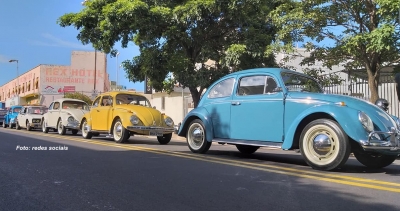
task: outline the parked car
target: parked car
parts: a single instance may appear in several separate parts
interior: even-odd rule
[[[24,106],[20,112],[17,117],[16,124],[16,129],[19,130],[22,128],[26,128],[26,130],[31,131],[29,130],[41,128],[41,123],[43,116],[46,111],[47,110],[45,106],[42,106],[38,105],[34,106],[30,105],[32,106]]]
[[[284,150],[299,150],[307,164],[316,169],[323,170],[331,170],[342,167],[348,159],[349,155],[353,153],[358,161],[367,167],[381,168],[392,164],[400,153],[399,126],[390,115],[372,103],[352,97],[342,95],[326,94],[316,80],[304,74],[288,70],[276,68],[259,68],[232,73],[222,78],[209,87],[197,107],[187,114],[177,135],[185,137],[190,150],[195,153],[206,153],[213,142],[235,145],[240,152],[248,154],[256,152],[260,147],[267,146],[278,147]]]
[[[3,124],[1,125],[5,128],[9,127],[12,128],[16,126],[16,119],[18,115],[22,108],[22,106],[16,105],[15,106],[11,106],[7,111],[7,113],[4,117]]]
[[[3,123],[5,119],[5,115],[6,115],[8,111],[4,109],[0,109],[0,125],[4,126],[3,125]]]
[[[89,111],[89,105],[85,102],[81,100],[68,98],[61,98],[52,102],[49,107],[47,112],[43,115],[42,122],[42,130],[44,133],[48,133],[49,129],[57,130],[60,135],[65,135],[67,131],[71,131],[74,136],[79,132],[80,126],[80,121],[84,115]]]
[[[89,113],[85,114],[81,122],[81,126],[82,136],[86,139],[90,139],[94,133],[107,134],[113,137],[114,141],[118,143],[126,142],[132,135],[137,135],[156,136],[159,143],[162,144],[168,144],[172,138],[172,134],[174,131],[174,123],[172,119],[163,113],[152,107],[148,99],[143,95],[132,92],[115,91],[113,92],[103,93],[96,98]]]

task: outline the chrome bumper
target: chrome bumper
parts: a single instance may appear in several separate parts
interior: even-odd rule
[[[144,126],[127,126],[127,129],[130,130],[143,130],[147,131],[154,130],[165,132],[172,132],[170,133],[174,132],[175,129],[172,126],[171,128],[165,127],[160,127]]]
[[[80,124],[76,124],[68,123],[69,124],[65,125],[65,128],[70,129],[80,129]]]
[[[30,123],[30,127],[39,128],[41,127],[41,123]]]
[[[396,151],[396,150],[400,150],[400,131],[399,131],[394,128],[392,128],[390,132],[375,131],[371,132],[368,137],[368,140],[360,140],[360,142],[361,146],[365,149],[386,149]],[[390,136],[388,141],[384,140],[377,139],[374,135],[381,135],[379,134]]]

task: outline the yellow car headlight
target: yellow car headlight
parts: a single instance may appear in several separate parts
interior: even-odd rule
[[[139,119],[136,115],[132,115],[130,118],[130,122],[135,125],[137,125],[138,124],[140,120]]]

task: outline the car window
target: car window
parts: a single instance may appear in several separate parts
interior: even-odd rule
[[[117,105],[124,104],[131,104],[138,105],[142,106],[151,107],[150,101],[144,96],[133,94],[120,94],[116,95],[116,103]]]
[[[49,110],[52,110],[53,108],[54,103],[51,103],[49,107]]]
[[[288,91],[295,92],[308,92],[319,93],[323,93],[323,91],[320,85],[319,85],[317,81],[309,77],[298,74],[284,72],[281,74],[285,85]]]
[[[21,110],[21,108],[14,108],[13,111],[15,113],[19,113]]]
[[[266,80],[266,76],[247,76],[249,77],[244,77],[240,79],[238,90],[238,95],[257,95],[264,94]]]
[[[102,100],[100,101],[102,102],[101,105],[102,106],[112,106],[113,101],[111,96],[103,96]]]
[[[62,109],[74,109],[89,110],[89,105],[87,103],[78,101],[66,100],[67,101],[63,101],[62,105]]]
[[[24,112],[27,112],[29,114],[44,114],[45,112],[45,108],[43,107],[31,107],[27,109],[28,110]]]
[[[97,97],[93,103],[92,107],[96,107],[100,105],[99,104],[101,97]]]
[[[229,78],[218,83],[213,87],[211,89],[208,95],[208,98],[216,98],[227,97],[231,95],[232,93],[233,88],[234,84],[234,78]]]
[[[60,106],[60,103],[59,102],[55,102],[53,106],[53,110],[59,110]]]

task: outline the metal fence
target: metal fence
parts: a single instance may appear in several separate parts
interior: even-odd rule
[[[348,78],[343,81],[340,85],[336,85],[325,87],[324,86],[324,90],[328,91],[329,93],[347,95],[366,100],[366,101],[370,101],[371,94],[367,80],[362,78],[353,78],[349,76]],[[394,81],[394,76],[389,74],[385,75],[380,75],[380,82],[378,87],[378,91],[379,97],[388,100],[390,104],[389,109],[389,113],[396,116],[400,116],[400,110],[399,101],[397,97],[396,88],[396,84]]]

